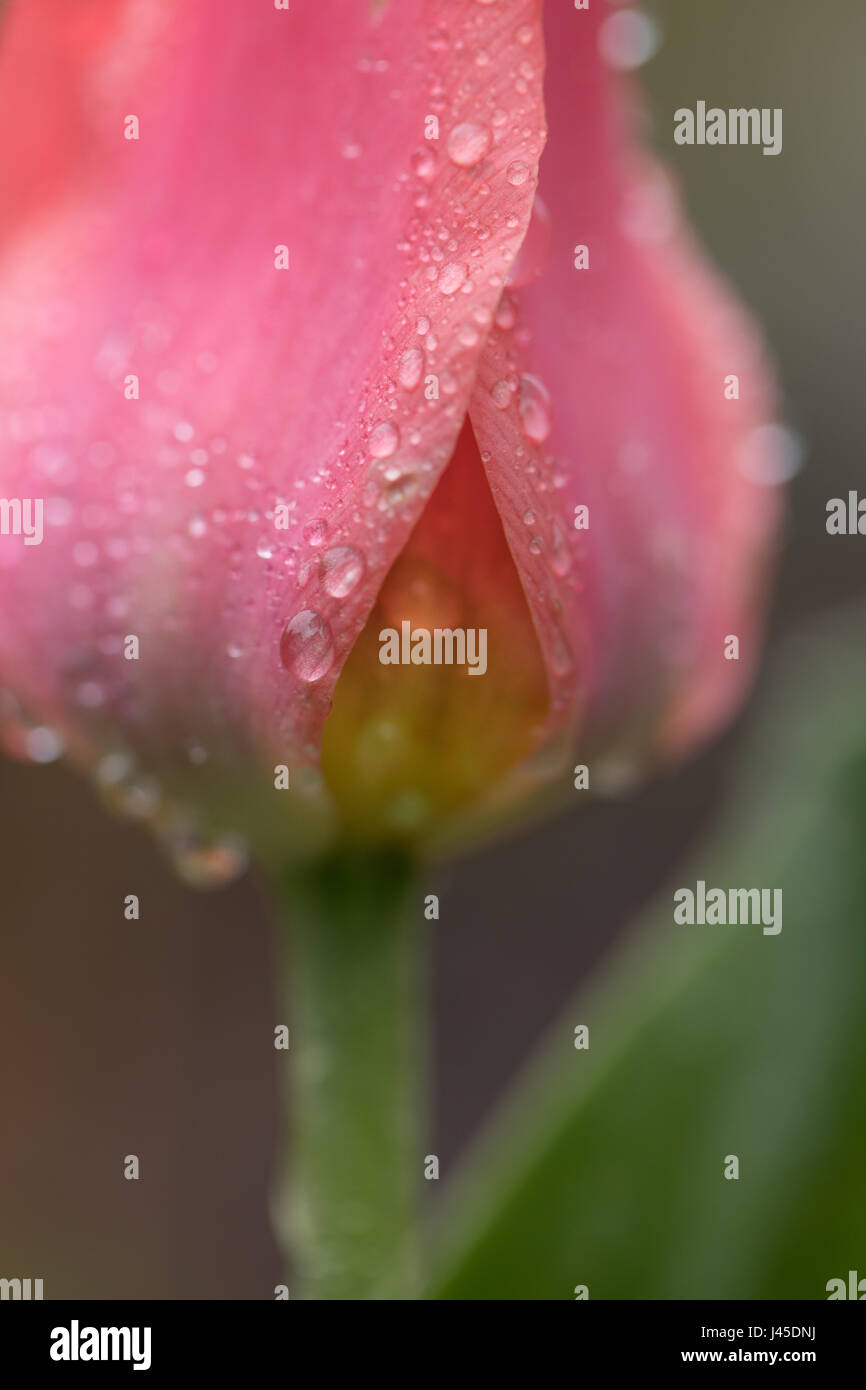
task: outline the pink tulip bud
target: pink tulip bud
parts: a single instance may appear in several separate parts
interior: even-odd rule
[[[688,240],[668,176],[636,148],[627,93],[602,54],[603,4],[579,10],[541,0],[322,0],[286,8],[245,1],[13,0],[0,23],[0,663],[2,739],[11,753],[43,760],[64,747],[118,807],[155,824],[193,876],[227,876],[241,859],[230,836],[206,849],[203,835],[241,830],[265,854],[302,853],[344,829],[378,837],[426,835],[469,806],[499,807],[549,778],[567,786],[573,760],[638,769],[707,737],[738,704],[754,664],[765,566],[778,508],[764,430],[774,406],[757,334]],[[461,630],[477,661],[412,661],[412,633]],[[409,627],[409,662],[383,663],[381,632]]]

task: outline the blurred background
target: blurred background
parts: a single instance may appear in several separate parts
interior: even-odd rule
[[[270,1298],[280,1273],[263,1199],[276,1131],[275,1021],[283,1021],[270,976],[271,928],[252,878],[210,895],[183,888],[142,832],[107,817],[84,784],[60,766],[33,769],[4,761],[0,767],[0,1060],[0,1275],[44,1277],[46,1297]],[[701,241],[760,320],[778,361],[789,421],[804,443],[805,465],[793,482],[765,674],[781,639],[866,589],[866,539],[826,536],[825,501],[864,484],[866,320],[861,299],[864,210],[862,134],[866,124],[866,9],[860,0],[725,0],[662,0],[646,9],[660,24],[662,46],[642,70],[658,149],[676,174]],[[433,874],[420,891],[441,893],[441,920],[433,927],[435,1087],[427,1152],[439,1155],[442,1179],[426,1192],[434,1205],[456,1161],[581,983],[616,956],[630,921],[722,814],[750,710],[702,758],[624,802],[599,803]],[[673,111],[700,99],[722,106],[783,107],[785,148],[777,159],[758,151],[673,145]],[[123,1181],[121,1159],[130,1152],[142,1157],[141,1181]],[[141,897],[141,922],[125,922],[122,901],[131,892]]]

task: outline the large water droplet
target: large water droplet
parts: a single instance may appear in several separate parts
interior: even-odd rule
[[[462,168],[470,168],[480,162],[489,151],[492,143],[492,133],[488,127],[474,122],[463,122],[452,129],[448,138],[447,147],[448,155],[452,162]]]
[[[401,358],[398,370],[398,379],[402,387],[407,390],[414,390],[420,382],[424,366],[424,353],[419,349],[413,348],[406,351]]]
[[[311,683],[321,679],[331,668],[334,658],[334,646],[332,632],[327,622],[314,610],[303,610],[294,616],[285,626],[280,643],[280,659],[285,668],[304,682]]]
[[[391,457],[395,452],[399,443],[399,432],[391,422],[385,421],[376,426],[371,433],[368,446],[371,456],[380,459]]]
[[[352,546],[339,546],[329,550],[324,554],[322,562],[323,576],[323,587],[330,596],[336,598],[345,598],[355,590],[363,577],[365,570],[365,561],[359,550]]]
[[[452,295],[463,286],[467,278],[468,270],[466,265],[458,262],[450,262],[444,266],[439,276],[438,285],[440,293],[447,295]]]
[[[551,429],[550,400],[546,389],[536,377],[524,373],[520,378],[518,402],[523,431],[527,438],[533,442],[540,443],[547,439]]]

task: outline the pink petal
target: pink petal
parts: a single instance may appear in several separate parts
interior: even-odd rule
[[[333,685],[386,573],[454,450],[489,322],[526,227],[542,136],[540,0],[392,0],[383,6],[322,0],[281,10],[243,0],[57,5],[18,0],[0,32],[3,168],[11,181],[0,274],[0,490],[8,497],[46,499],[46,533],[42,546],[1,537],[0,673],[28,714],[57,726],[81,760],[108,746],[132,752],[146,770],[173,778],[180,758],[197,787],[221,790],[223,773],[207,784],[208,767],[312,763]],[[124,637],[139,637],[140,660],[124,659]],[[505,173],[517,160],[530,170],[519,186]],[[140,139],[123,138],[128,116],[138,117]],[[290,269],[274,268],[279,246],[288,246]],[[433,373],[440,399],[427,400],[424,385]],[[424,139],[431,117],[440,121],[439,140]]]
[[[775,492],[747,477],[749,455],[773,469],[760,428],[773,414],[772,392],[756,331],[698,254],[682,224],[668,175],[636,151],[623,86],[599,55],[599,29],[606,16],[601,3],[581,12],[564,3],[546,6],[548,144],[540,166],[541,201],[484,354],[470,412],[491,483],[548,662],[556,723],[579,720],[586,746],[613,743],[621,760],[686,745],[710,731],[736,704],[754,662],[761,605],[761,579],[778,509]],[[739,636],[740,660],[724,658],[726,636]],[[589,506],[589,530],[576,530],[574,508]],[[725,379],[739,376],[740,400],[725,399]],[[575,247],[589,247],[589,269],[575,269]]]

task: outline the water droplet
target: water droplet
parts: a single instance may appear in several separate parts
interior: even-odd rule
[[[177,423],[174,427],[173,433],[176,440],[180,442],[188,442],[193,438],[194,432],[194,427],[188,422],[182,421]]]
[[[495,322],[498,327],[506,331],[514,327],[516,320],[516,311],[513,300],[507,293],[504,293],[497,307],[495,315]]]
[[[185,476],[185,482],[190,487],[196,487],[200,486],[205,482],[206,476],[205,472],[199,468],[193,468],[188,471]]]
[[[368,445],[369,451],[372,457],[380,459],[388,458],[394,454],[399,444],[399,432],[391,422],[385,421],[376,426],[371,433]]]
[[[529,24],[523,24],[515,32],[514,37],[518,43],[525,46],[531,43],[533,38],[534,32],[533,26]]]
[[[511,185],[518,187],[525,184],[530,175],[531,170],[529,164],[521,160],[515,160],[508,165],[506,171],[506,178]]]
[[[314,555],[305,559],[299,566],[297,579],[298,587],[302,589],[306,587],[314,577],[318,575],[321,567],[321,556]]]
[[[554,525],[553,534],[552,554],[551,567],[555,575],[561,578],[566,576],[571,568],[571,555],[567,540],[558,526]]]
[[[424,182],[430,183],[436,174],[436,157],[433,149],[421,147],[415,151],[411,157],[410,163],[413,173]]]
[[[540,443],[547,439],[551,429],[550,398],[542,383],[535,376],[524,374],[520,376],[519,397],[519,408],[523,430],[526,437],[533,442]]]
[[[197,538],[206,534],[208,528],[206,518],[200,513],[195,513],[190,518],[187,524],[188,533],[192,536]]]
[[[536,520],[536,513],[530,509],[523,514],[523,521],[525,525],[532,526]]]
[[[416,326],[416,332],[421,336],[427,335],[430,329],[430,319],[424,316],[422,316],[417,319]]]
[[[573,668],[574,660],[573,654],[569,645],[563,634],[555,632],[550,649],[550,657],[553,670],[557,676],[563,677],[569,674]]]
[[[363,577],[365,570],[365,561],[360,551],[351,546],[339,546],[329,550],[324,554],[322,562],[323,576],[323,589],[333,598],[345,598],[355,590]]]
[[[272,544],[269,538],[265,537],[261,537],[257,543],[256,548],[256,553],[259,558],[264,559],[270,559],[273,554]]]
[[[414,390],[420,382],[424,367],[424,354],[419,348],[413,348],[406,351],[401,358],[398,370],[398,379],[402,387],[407,390]]]
[[[394,464],[382,471],[381,478],[382,503],[386,506],[397,506],[413,497],[418,490],[419,480],[417,473],[413,470]]]
[[[450,262],[444,266],[439,276],[438,285],[440,293],[447,295],[452,295],[464,285],[468,274],[468,267],[464,264],[456,262]]]
[[[480,162],[489,151],[492,143],[492,133],[488,127],[474,122],[463,122],[452,129],[448,138],[447,147],[448,156],[454,164],[462,168],[470,168]]]
[[[240,659],[245,654],[243,649],[237,642],[230,642],[226,648],[227,655],[234,660]]]
[[[536,536],[531,539],[529,545],[529,549],[531,554],[536,555],[542,553],[543,547],[543,542],[541,538]]]
[[[501,380],[493,385],[490,392],[492,400],[498,409],[504,410],[510,405],[512,394],[511,389],[507,381]]]
[[[320,518],[315,518],[305,525],[302,533],[304,541],[313,548],[317,548],[324,544],[327,538],[328,532],[328,527],[326,522]]]
[[[280,643],[280,658],[284,667],[304,682],[312,683],[322,678],[330,669],[334,660],[334,648],[332,632],[327,622],[314,610],[303,610],[294,616],[285,626]]]

